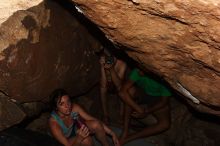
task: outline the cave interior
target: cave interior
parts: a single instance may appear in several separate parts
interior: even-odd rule
[[[103,115],[100,97],[100,72],[99,53],[105,47],[118,57],[120,57],[128,64],[130,68],[137,67],[143,69],[161,81],[172,91],[173,95],[170,99],[171,115],[171,127],[167,131],[145,138],[149,143],[155,141],[161,146],[218,146],[220,142],[217,135],[220,135],[220,128],[219,124],[220,120],[218,116],[199,112],[186,102],[183,95],[173,88],[159,75],[152,71],[144,68],[149,65],[137,62],[125,52],[133,50],[131,48],[122,45],[107,38],[104,32],[80,12],[74,3],[70,1],[49,0],[27,10],[16,12],[3,26],[6,31],[0,30],[0,32],[6,32],[10,34],[10,30],[16,29],[22,27],[16,35],[20,35],[27,34],[26,38],[21,38],[15,43],[9,43],[9,46],[3,51],[4,57],[0,63],[2,72],[0,85],[1,95],[0,102],[5,104],[0,106],[3,113],[1,118],[0,135],[0,146],[49,145],[60,145],[51,138],[47,136],[47,120],[50,115],[49,99],[49,95],[55,88],[64,88],[71,96],[71,101],[77,103],[93,116],[101,120]],[[114,127],[121,128],[123,123],[120,113],[120,108],[121,100],[117,93],[107,95],[107,110],[109,111],[110,125]],[[133,119],[131,123],[135,124],[130,128],[135,131],[140,129],[147,125],[147,122],[152,122],[151,119],[139,120],[141,119]],[[9,37],[7,39],[12,42],[13,37]],[[138,51],[135,53],[143,53]]]

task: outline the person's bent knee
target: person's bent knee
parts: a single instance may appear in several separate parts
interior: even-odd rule
[[[86,138],[81,142],[80,146],[93,146],[93,141],[91,137],[90,136]]]
[[[95,120],[91,122],[91,128],[95,130],[103,129],[102,123],[100,121],[96,120]]]

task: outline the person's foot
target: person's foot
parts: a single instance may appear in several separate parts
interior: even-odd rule
[[[132,118],[134,119],[131,119],[130,124],[130,129],[134,130],[135,131],[139,131],[146,127],[146,124],[142,123],[140,120],[136,119]]]
[[[127,142],[126,137],[121,137],[119,140],[120,146],[123,146],[126,142],[126,140]]]
[[[135,111],[131,113],[131,116],[135,118],[141,118],[139,119],[144,118],[149,114],[146,107],[143,107],[143,111],[145,112],[139,113],[140,112],[135,112]]]
[[[128,134],[127,132],[123,132],[119,139],[120,144],[121,146],[125,144],[127,140],[126,141]]]
[[[147,116],[146,113],[142,113],[134,112],[131,114],[132,117],[140,119],[145,118]]]
[[[123,146],[125,144],[125,140],[123,139],[119,139],[120,146]]]

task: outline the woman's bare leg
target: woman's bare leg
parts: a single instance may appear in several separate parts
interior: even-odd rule
[[[157,134],[166,130],[170,127],[170,111],[169,106],[165,106],[167,107],[162,108],[156,112],[154,112],[154,116],[155,116],[158,122],[155,124],[145,128],[144,129],[140,131],[127,136],[127,137],[123,139],[123,144],[124,144],[130,141],[140,138],[147,137],[152,135]]]
[[[103,126],[101,122],[94,120],[90,121],[86,121],[86,123],[89,128],[92,132],[94,132],[95,135],[97,139],[101,142],[102,146],[109,146],[109,145],[105,131]]]
[[[83,140],[80,145],[81,146],[93,146],[93,141],[91,136],[89,136]]]

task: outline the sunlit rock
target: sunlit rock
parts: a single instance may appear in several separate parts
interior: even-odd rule
[[[172,1],[166,0],[128,0],[124,1],[118,0],[107,0],[103,1],[99,0],[72,0],[83,13],[87,17],[95,23],[106,35],[111,41],[125,50],[130,56],[141,64],[147,69],[150,70],[163,78],[175,89],[185,96],[187,101],[188,99],[194,107],[203,112],[213,113],[214,110],[217,116],[220,112],[218,107],[220,107],[220,50],[220,10],[219,1],[211,0],[176,0]]]

